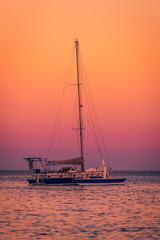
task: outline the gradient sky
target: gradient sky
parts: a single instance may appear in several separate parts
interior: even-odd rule
[[[48,121],[48,117],[51,111],[52,102],[54,102],[58,84],[64,76],[71,54],[74,43],[73,38],[78,37],[83,58],[88,81],[89,81],[98,116],[111,159],[112,169],[137,170],[160,170],[160,91],[160,0],[84,0],[79,1],[69,0],[61,0],[57,1],[51,0],[0,0],[0,75],[1,83],[0,106],[1,116],[0,125],[1,129],[0,140],[0,169],[28,169],[23,158],[37,153]]]

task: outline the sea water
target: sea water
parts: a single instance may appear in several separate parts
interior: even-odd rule
[[[26,171],[0,171],[0,239],[62,239],[110,239],[160,239],[160,172],[157,171],[153,172],[150,171],[144,172],[139,171],[135,172],[128,171],[124,172],[121,171],[113,173],[113,177],[126,177],[127,179],[124,185],[98,186],[30,186],[26,180],[29,173]]]

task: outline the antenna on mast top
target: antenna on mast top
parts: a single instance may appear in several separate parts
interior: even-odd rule
[[[73,38],[75,42],[78,42],[78,37],[74,38]]]

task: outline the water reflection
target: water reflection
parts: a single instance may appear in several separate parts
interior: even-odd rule
[[[57,187],[53,186],[29,186],[24,176],[1,176],[0,193],[1,204],[0,207],[0,224],[1,230],[0,235],[0,239],[88,239],[92,237],[96,239],[160,239],[159,226],[159,217],[160,191],[159,185],[160,180],[158,175],[146,176],[133,174],[129,176],[124,186],[69,186],[65,187],[61,186]]]

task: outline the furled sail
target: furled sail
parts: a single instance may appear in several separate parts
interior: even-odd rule
[[[47,161],[47,164],[51,165],[54,164],[52,165],[65,164],[72,164],[83,165],[84,163],[84,159],[81,157],[77,158],[76,158],[64,160],[53,160]]]

